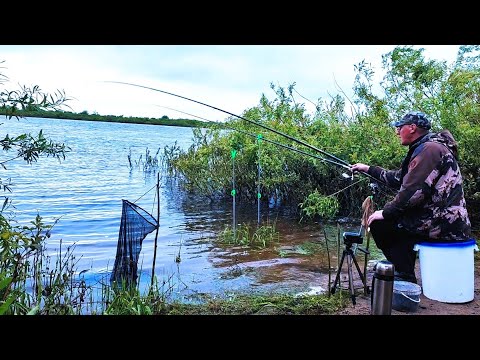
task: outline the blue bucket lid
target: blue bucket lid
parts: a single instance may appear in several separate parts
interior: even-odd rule
[[[403,294],[412,296],[421,294],[421,289],[420,285],[411,282],[403,281],[394,281],[393,292],[396,293],[403,293]]]
[[[419,246],[438,247],[470,247],[476,245],[476,241],[474,239],[470,239],[466,241],[442,242],[424,242],[418,243]]]

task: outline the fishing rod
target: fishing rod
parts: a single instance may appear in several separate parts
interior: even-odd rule
[[[339,163],[329,159],[323,158],[319,156],[312,154],[306,152],[292,147],[287,145],[283,144],[270,140],[269,140],[262,136],[262,140],[269,143],[282,147],[295,152],[321,160],[321,161],[330,163],[350,170],[350,167],[342,163]],[[247,135],[257,138],[257,135],[248,132],[243,130],[225,126],[226,125],[222,124],[218,125],[228,130],[238,131]],[[164,106],[156,105],[157,106],[171,110],[201,119],[210,122],[212,121],[196,115],[187,113],[179,110]]]
[[[260,127],[282,136],[300,144],[329,157],[341,163],[350,169],[352,165],[345,161],[325,151],[296,138],[272,128],[254,121],[230,112],[219,108],[184,96],[158,89],[142,85],[132,83],[117,81],[103,81],[109,83],[113,83],[142,88],[149,90],[155,91],[173,96],[187,100],[196,103],[200,104],[238,118]],[[360,173],[374,180],[374,181],[383,183],[386,186],[391,189],[391,187],[386,183],[380,180],[375,178],[366,172],[358,171]]]
[[[162,90],[146,86],[126,82],[112,81],[104,81],[108,83],[113,83],[127,85],[146,89],[163,93],[177,97],[200,104],[222,112],[241,119],[275,133],[310,148],[311,149],[321,153],[341,163],[350,167],[351,165],[347,162],[325,151],[315,147],[301,140],[295,138],[287,134],[281,132],[265,125],[258,123],[254,121],[219,108],[193,99],[169,92]]]

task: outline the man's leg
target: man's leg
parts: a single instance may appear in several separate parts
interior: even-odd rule
[[[382,251],[388,261],[393,262],[391,251],[392,243],[392,239],[395,235],[395,231],[397,230],[396,224],[389,221],[383,220],[376,220],[371,223],[370,227],[370,231],[375,242],[377,247]]]
[[[415,283],[417,282],[415,274],[415,269],[416,253],[413,249],[415,242],[408,234],[405,234],[406,237],[403,239],[398,239],[392,243],[392,247],[390,248],[392,261],[395,267],[395,274],[398,279]]]
[[[373,238],[378,248],[381,249],[388,261],[394,263],[396,277],[399,279],[416,283],[415,270],[416,253],[413,249],[414,245],[418,239],[418,237],[405,231],[404,229],[398,227],[396,223],[388,220],[374,220],[369,227]]]

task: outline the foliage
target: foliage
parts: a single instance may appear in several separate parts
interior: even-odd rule
[[[155,313],[159,313],[163,312],[164,304],[164,299],[156,293],[149,291],[144,294],[141,294],[138,288],[128,289],[122,288],[124,289],[119,290],[114,294],[112,302],[108,304],[103,314],[106,315],[152,315]]]
[[[69,100],[65,95],[64,90],[57,90],[54,96],[43,92],[38,85],[30,87],[21,86],[19,90],[8,90],[0,87],[0,111],[9,120],[20,118],[19,111],[27,109],[33,110],[52,109],[57,110]],[[37,136],[33,136],[30,134],[23,134],[13,137],[6,135],[4,139],[0,139],[0,145],[3,151],[8,152],[12,150],[16,150],[16,155],[0,163],[1,167],[6,170],[5,163],[20,158],[29,163],[36,162],[41,155],[51,156],[60,159],[65,159],[65,155],[70,149],[63,144],[53,142],[44,137],[41,129]],[[10,181],[6,182],[0,178],[0,187],[5,191],[11,191],[10,185]],[[9,80],[6,75],[0,74],[0,86],[5,84]],[[5,197],[6,202],[9,199]]]
[[[17,158],[21,158],[28,163],[36,162],[40,155],[52,156],[61,159],[65,159],[65,153],[70,150],[70,149],[63,144],[55,143],[52,141],[45,138],[42,130],[40,130],[38,136],[34,137],[29,134],[23,134],[12,138],[7,134],[4,139],[0,139],[0,145],[4,151],[8,151],[14,148],[18,149],[15,157],[1,162],[0,164],[5,169],[4,163],[13,160]]]
[[[2,313],[7,314],[75,314],[80,313],[86,299],[87,287],[84,281],[77,278],[75,270],[77,262],[73,253],[74,246],[69,246],[66,251],[62,251],[62,242],[52,267],[51,258],[45,247],[45,240],[51,236],[51,231],[54,225],[46,225],[38,214],[35,220],[31,222],[32,226],[12,226],[1,216],[0,237],[2,241],[0,249],[0,284],[0,301],[4,307]]]
[[[459,46],[456,63],[450,65],[443,61],[427,60],[423,55],[424,49],[414,49],[409,46],[396,48],[390,53],[383,55],[383,67],[386,73],[381,84],[383,97],[374,95],[372,89],[368,86],[371,72],[367,67],[361,69],[356,79],[357,101],[365,111],[362,116],[367,113],[369,117],[376,117],[393,120],[401,116],[406,110],[415,109],[423,111],[430,115],[434,131],[449,129],[459,144],[460,165],[464,179],[465,196],[470,210],[474,218],[480,206],[478,199],[480,171],[480,145],[477,139],[480,131],[480,103],[477,98],[480,93],[480,46],[471,46]],[[359,160],[370,161],[388,168],[400,161],[399,152],[388,151],[382,154],[383,148],[380,153],[371,152],[371,156],[365,156]],[[382,146],[387,140],[382,137]]]
[[[140,155],[139,159],[132,162],[132,152],[130,147],[129,152],[127,157],[129,162],[130,169],[133,169],[135,166],[142,169],[145,172],[151,172],[156,170],[159,168],[161,160],[159,158],[160,147],[156,152],[155,155],[152,156],[148,147],[145,150],[145,157],[143,160],[143,154]]]
[[[252,125],[230,118],[227,123],[217,128],[208,129],[203,137],[186,153],[179,156],[178,160],[173,162],[179,174],[183,176],[185,188],[212,198],[230,195],[233,176],[239,200],[256,201],[258,193],[257,189],[260,185],[261,199],[267,199],[274,193],[283,201],[297,201],[313,191],[315,182],[338,183],[338,179],[332,179],[336,172],[324,162],[308,157],[301,156],[289,151],[279,150],[277,143],[286,146],[292,145],[283,137],[269,134],[268,141],[257,141],[262,132],[252,133]],[[277,92],[278,98],[271,102],[263,95],[259,107],[246,110],[243,116],[259,123],[272,127],[293,137],[298,136],[300,132],[304,135],[309,135],[304,130],[312,120],[305,113],[303,106],[293,104],[295,100],[285,94],[282,88],[271,87]],[[234,150],[238,153],[234,160],[228,155]]]
[[[83,111],[79,113],[76,113],[59,109],[50,111],[48,110],[35,109],[37,110],[29,109],[22,110],[15,109],[13,113],[6,108],[0,108],[0,115],[10,115],[14,114],[20,117],[31,117],[55,119],[70,120],[98,121],[107,122],[124,123],[168,126],[191,127],[201,127],[206,128],[212,126],[212,122],[206,121],[201,121],[193,119],[170,119],[165,115],[160,118],[129,117],[113,115],[88,114],[88,111]]]
[[[317,100],[315,114],[306,113],[304,104],[297,101],[295,83],[283,87],[271,85],[274,95],[273,100],[262,94],[258,105],[245,110],[240,117],[232,116],[221,126],[209,128],[207,136],[187,153],[183,153],[172,163],[182,177],[186,189],[213,198],[229,197],[234,173],[235,188],[240,201],[257,201],[257,186],[260,185],[261,199],[267,199],[273,193],[278,194],[284,204],[299,208],[310,195],[314,197],[336,194],[339,216],[360,216],[362,200],[372,192],[366,180],[354,186],[340,175],[345,169],[319,159],[319,157],[344,160],[351,164],[361,162],[390,169],[398,168],[406,151],[399,143],[390,123],[412,109],[424,111],[432,118],[433,132],[446,128],[451,131],[458,143],[467,204],[474,218],[476,209],[480,215],[480,144],[477,140],[480,134],[480,103],[477,98],[480,91],[480,46],[459,46],[456,62],[452,64],[424,58],[424,49],[415,49],[411,46],[398,46],[382,57],[383,80],[378,84],[374,82],[375,70],[364,60],[355,65],[354,96],[350,99],[344,93]],[[392,198],[393,192],[381,186],[376,198],[379,207]],[[311,204],[300,215],[312,214],[327,211],[327,207],[316,208]],[[307,149],[291,139],[299,140],[319,150]],[[233,148],[238,154],[233,165],[229,153]],[[285,146],[294,147],[307,153],[303,154],[289,150]],[[263,130],[262,125],[288,136]],[[255,141],[260,133],[265,141]]]
[[[169,145],[165,145],[163,154],[161,158],[161,162],[160,162],[163,169],[167,172],[170,177],[172,177],[176,176],[175,171],[175,169],[172,163],[175,158],[178,157],[181,152],[180,146],[178,145],[177,140],[176,140],[174,144],[170,146]]]
[[[9,119],[20,116],[17,111],[35,111],[51,109],[58,110],[70,99],[66,97],[64,90],[57,90],[54,95],[43,92],[38,85],[31,86],[33,87],[22,86],[17,90],[0,89],[0,109],[5,116]],[[5,74],[0,74],[0,86],[8,82],[8,78]],[[5,61],[0,61],[1,65]]]
[[[8,196],[3,196],[4,200],[0,213],[0,314],[53,313],[73,313],[72,305],[76,300],[71,296],[73,287],[72,276],[72,269],[68,265],[68,260],[75,259],[67,250],[67,259],[59,257],[54,269],[49,270],[48,257],[45,253],[45,239],[50,237],[52,225],[46,225],[39,214],[31,224],[34,226],[25,226],[13,225],[13,220],[6,215],[14,217],[14,213],[7,214],[6,210],[10,204]],[[18,120],[21,111],[35,111],[51,109],[57,110],[69,100],[63,91],[59,90],[53,95],[46,94],[36,85],[32,87],[21,86],[19,90],[8,90],[2,86],[9,80],[7,76],[0,74],[0,109],[8,121]],[[6,163],[15,159],[22,159],[28,164],[38,161],[40,156],[52,156],[61,161],[70,149],[63,144],[54,142],[46,138],[41,129],[37,135],[23,134],[15,136],[6,135],[0,142],[3,151],[7,153],[15,151],[15,155],[0,163],[3,170],[7,170]],[[12,191],[10,179],[6,180],[0,179],[0,187],[5,191]]]
[[[339,204],[337,199],[332,196],[323,196],[316,190],[310,194],[306,197],[305,201],[299,204],[302,212],[302,216],[300,220],[301,221],[305,218],[312,219],[317,215],[325,219],[333,219],[337,213],[339,208]]]

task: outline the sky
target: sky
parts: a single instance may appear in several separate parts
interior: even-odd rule
[[[397,45],[0,45],[0,74],[6,75],[9,81],[0,86],[8,90],[16,90],[21,86],[38,85],[42,91],[52,93],[62,89],[70,99],[68,111],[79,112],[86,111],[91,114],[161,118],[165,115],[173,119],[184,118],[222,121],[228,117],[227,113],[190,101],[156,91],[109,82],[114,81],[132,83],[165,91],[195,100],[240,116],[244,110],[258,105],[262,94],[272,101],[276,96],[270,86],[271,82],[286,89],[295,82],[295,90],[307,100],[297,97],[313,115],[318,98],[328,99],[332,96],[344,92],[351,97],[355,76],[354,66],[364,60],[371,64],[376,74],[374,80],[379,83],[383,75],[381,65],[382,56],[394,49]],[[424,56],[429,59],[451,63],[455,61],[459,45],[415,45],[414,48],[425,48]]]

